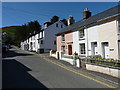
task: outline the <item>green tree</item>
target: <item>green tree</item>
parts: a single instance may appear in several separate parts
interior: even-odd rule
[[[61,20],[61,22],[63,22],[67,27],[68,25],[67,20],[65,19]]]
[[[53,16],[51,20],[51,23],[54,23],[58,21],[59,19],[59,17],[57,16]]]

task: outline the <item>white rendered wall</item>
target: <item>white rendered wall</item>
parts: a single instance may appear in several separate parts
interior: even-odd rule
[[[117,33],[118,35],[117,21],[115,20],[113,21],[107,22],[99,25],[98,30],[99,28],[99,38],[100,36],[99,41],[100,43],[104,42],[108,42],[109,44],[109,58],[119,59],[118,58],[118,37]],[[101,46],[99,47],[100,53],[101,55],[102,53],[102,47]]]
[[[73,52],[75,52],[79,54],[80,54],[79,43],[79,33],[78,35],[79,31],[75,31],[74,33],[73,31]]]
[[[91,47],[91,42],[97,42],[97,51],[99,55],[99,48],[98,50],[99,45],[98,38],[98,26],[96,26],[98,25],[87,28],[88,38],[88,56],[91,55],[92,55],[92,47],[91,49],[92,45]]]

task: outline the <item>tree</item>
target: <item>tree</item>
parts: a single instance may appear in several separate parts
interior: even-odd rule
[[[59,17],[57,16],[53,16],[51,20],[51,23],[54,23],[58,21],[59,19]]]
[[[35,21],[34,22],[34,26],[35,34],[40,32],[41,30],[41,26],[37,20]]]
[[[67,20],[65,19],[61,20],[61,22],[63,22],[67,27],[68,25]]]

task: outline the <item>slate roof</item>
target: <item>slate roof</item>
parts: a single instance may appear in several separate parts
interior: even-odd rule
[[[62,29],[61,32],[60,32],[57,34],[55,35],[59,35],[63,33],[73,31],[77,28],[82,27],[89,24],[93,23],[99,20],[104,19],[108,17],[110,17],[114,15],[120,14],[120,5],[118,5],[114,7],[102,12],[88,18],[89,19],[84,19],[77,22],[71,25],[66,27],[67,28]]]

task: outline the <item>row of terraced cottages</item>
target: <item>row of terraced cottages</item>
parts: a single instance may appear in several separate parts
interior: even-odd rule
[[[37,34],[29,38],[22,42],[21,43],[21,48],[24,50],[28,50],[38,52],[48,52],[51,50],[57,50],[58,52],[62,52],[61,51],[66,55],[73,55],[75,52],[79,54],[78,55],[87,57],[88,56],[100,55],[105,58],[109,58],[120,59],[120,23],[120,9],[119,11],[120,5],[119,5],[104,11],[93,16],[91,16],[91,12],[86,8],[83,13],[83,19],[77,22],[74,22],[74,18],[71,16],[69,16],[68,22],[68,26],[64,25],[61,21],[58,21],[50,25],[49,25],[50,23],[48,22],[44,23],[44,30]]]
[[[75,52],[79,54],[77,55],[84,56],[89,56],[100,55],[105,58],[109,58],[120,59],[120,9],[119,11],[120,5],[119,5],[117,6],[116,6],[107,10],[97,14],[93,16],[91,16],[91,12],[86,8],[83,13],[83,19],[63,29],[57,35],[56,33],[57,39],[57,51],[60,52],[62,51],[65,55],[73,55]]]
[[[64,27],[66,27],[66,25],[64,25],[64,23],[60,21],[58,21],[52,24],[49,22],[44,23],[44,29],[38,33],[32,36],[25,40],[26,41],[21,42],[21,49],[26,50],[32,51],[40,53],[45,53],[50,51],[51,50],[56,50],[56,46],[57,48],[56,43],[56,38],[55,34],[56,34],[61,31]]]

